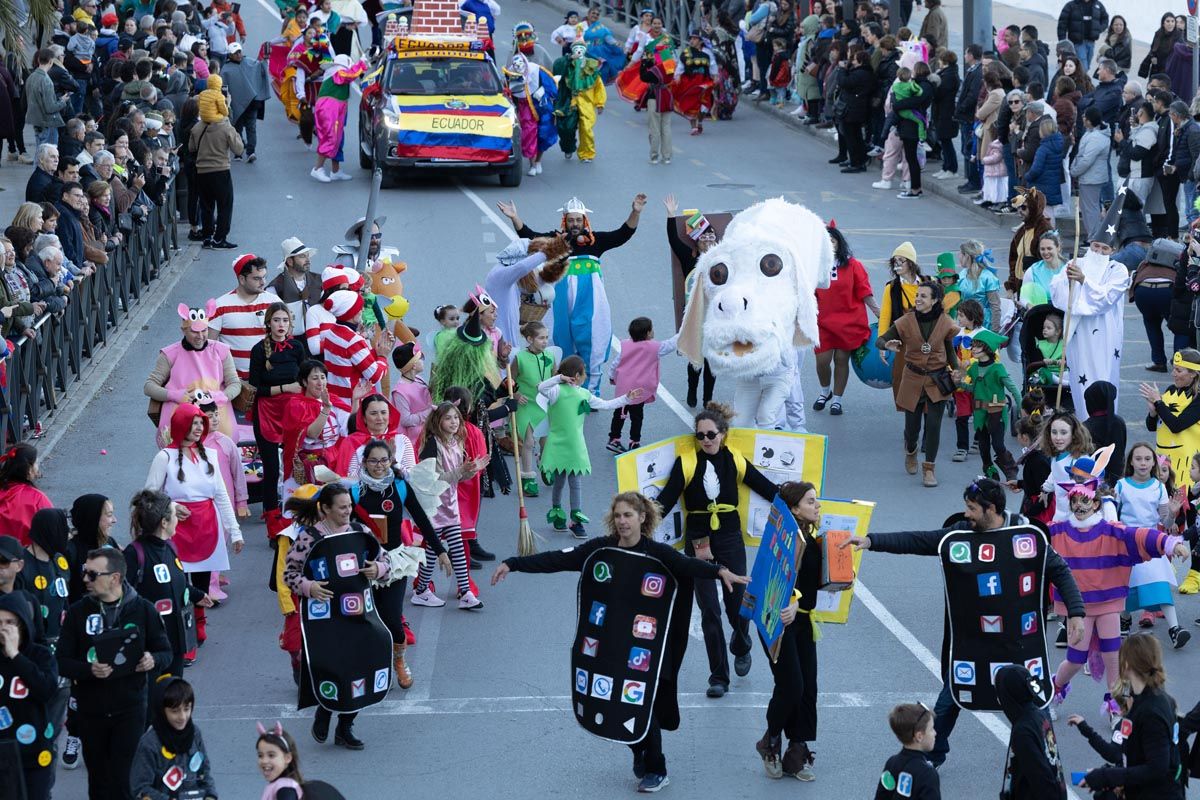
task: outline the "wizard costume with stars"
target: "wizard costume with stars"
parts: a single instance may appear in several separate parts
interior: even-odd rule
[[[1051,301],[1055,307],[1069,311],[1070,329],[1064,332],[1066,361],[1069,366],[1075,412],[1080,420],[1088,417],[1084,396],[1087,386],[1097,381],[1107,381],[1114,386],[1120,387],[1121,352],[1123,345],[1123,312],[1130,279],[1129,271],[1124,265],[1090,249],[1085,255],[1073,261],[1085,275],[1082,284],[1068,281],[1066,269],[1061,270],[1051,281]],[[1114,201],[1089,241],[1107,245],[1115,250],[1119,247],[1118,228],[1128,186],[1124,184],[1118,191]]]

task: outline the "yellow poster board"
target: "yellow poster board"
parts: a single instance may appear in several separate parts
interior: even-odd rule
[[[727,446],[739,453],[764,474],[767,479],[777,484],[789,481],[807,481],[813,483],[819,495],[822,488],[826,459],[826,436],[744,428],[731,428],[726,440]],[[619,491],[638,491],[652,499],[656,498],[665,484],[681,448],[696,448],[696,441],[692,433],[655,442],[617,456],[615,460]],[[741,516],[745,544],[757,547],[772,504],[753,493],[743,484],[739,489],[738,509]],[[683,534],[682,514],[678,504],[653,536],[657,540],[682,548]]]
[[[830,530],[844,530],[856,535],[866,535],[869,529],[870,520],[875,504],[869,501],[821,499],[821,518],[817,533],[818,537]],[[852,586],[841,592],[819,592],[812,616],[815,621],[843,624],[847,623],[854,590]],[[853,554],[853,565],[856,579],[859,573],[863,553],[856,550]]]

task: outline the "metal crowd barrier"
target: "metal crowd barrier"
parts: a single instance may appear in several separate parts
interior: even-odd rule
[[[692,7],[698,4],[693,0],[604,0],[603,10],[608,17],[631,27],[637,26],[640,21],[640,14],[644,9],[651,8],[664,17],[664,29],[679,43],[686,43],[692,17],[696,10]],[[582,3],[582,8],[586,9],[588,3]],[[624,41],[619,39],[619,44],[623,45]]]
[[[34,322],[35,337],[21,336],[7,362],[7,384],[3,391],[7,400],[7,412],[0,411],[0,433],[8,443],[27,440],[43,419],[51,416],[69,397],[90,360],[109,340],[109,336],[126,318],[164,266],[179,248],[176,220],[176,188],[174,180],[164,193],[165,203],[147,216],[117,249],[110,252],[107,265],[98,265],[93,275],[82,278],[70,296],[66,308],[58,315],[44,315]]]

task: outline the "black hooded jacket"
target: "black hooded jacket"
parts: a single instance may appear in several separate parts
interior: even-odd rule
[[[50,729],[51,737],[46,736],[49,719],[48,706],[58,690],[58,673],[54,658],[48,647],[34,641],[30,633],[33,629],[31,614],[27,603],[14,594],[0,595],[0,611],[7,611],[17,616],[21,629],[21,642],[16,655],[10,659],[0,647],[0,676],[3,680],[4,692],[4,713],[8,723],[0,733],[0,740],[11,739],[20,733],[24,739],[25,726],[31,726],[35,737],[25,745],[18,742],[23,766],[27,769],[39,768],[37,761],[40,753],[51,749],[56,730]],[[16,687],[24,685],[25,693],[21,697]]]
[[[31,551],[24,560],[21,576],[21,587],[38,602],[45,644],[53,646],[58,638],[67,603],[68,587],[68,564],[65,554],[67,549],[68,525],[66,512],[61,509],[50,508],[37,511],[31,520],[30,540],[51,556],[47,561],[41,561]]]
[[[1037,798],[1041,800],[1066,800],[1066,787],[1053,726],[1033,688],[1038,685],[1025,667],[1013,665],[997,671],[995,686],[1001,709],[1012,726],[1004,776],[1004,786],[1010,798]]]
[[[1181,754],[1174,740],[1174,732],[1177,721],[1175,701],[1166,692],[1159,689],[1146,688],[1135,696],[1130,711],[1122,719],[1118,729],[1122,734],[1121,744],[1105,739],[1084,721],[1077,726],[1092,748],[1107,762],[1125,766],[1110,766],[1092,770],[1087,774],[1086,783],[1093,789],[1123,787],[1125,800],[1183,800],[1185,792],[1177,777],[1181,771]]]
[[[1123,475],[1127,438],[1126,422],[1116,412],[1117,389],[1114,385],[1106,381],[1096,381],[1087,387],[1084,394],[1085,404],[1089,416],[1084,425],[1090,433],[1094,448],[1100,448],[1115,444],[1113,452],[1104,473],[1104,480],[1112,488]]]
[[[88,593],[82,581],[82,571],[88,552],[101,546],[99,539],[99,521],[108,498],[100,494],[86,494],[76,498],[72,506],[70,516],[76,534],[69,540],[67,555],[69,573],[68,580],[68,593],[69,603],[77,602]]]

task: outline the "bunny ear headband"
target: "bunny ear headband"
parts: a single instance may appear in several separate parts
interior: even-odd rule
[[[286,752],[291,752],[286,740],[283,736],[284,730],[280,722],[276,721],[273,728],[269,729],[264,726],[261,722],[256,722],[257,733],[261,736],[268,735],[277,739],[282,748]]]

